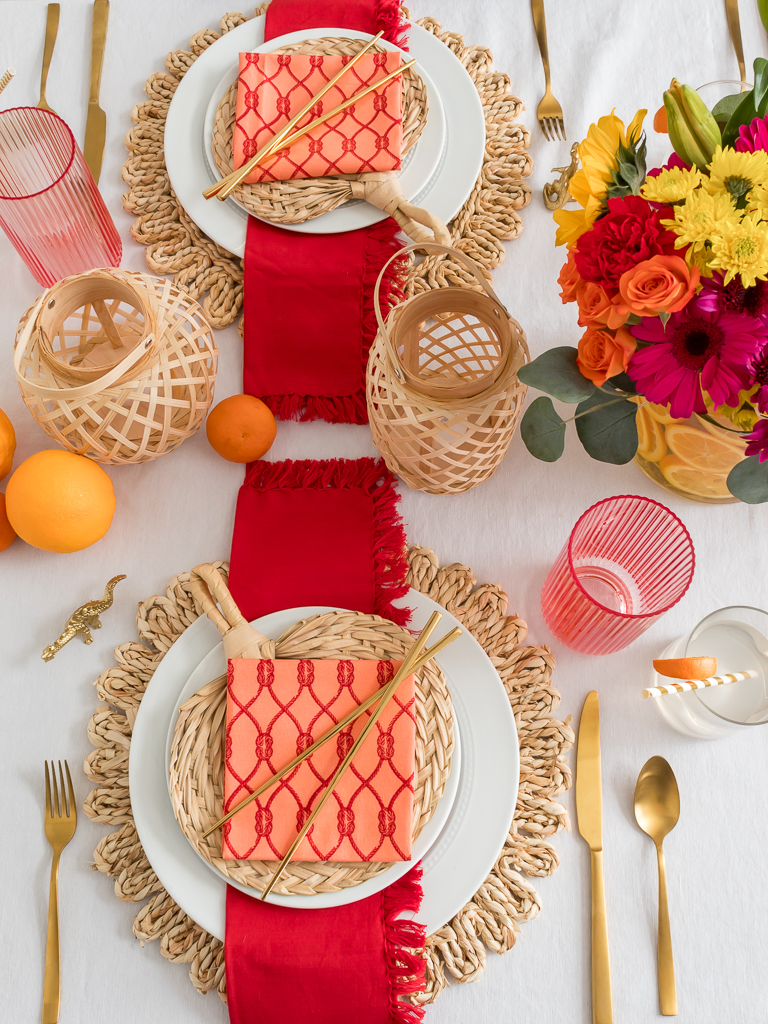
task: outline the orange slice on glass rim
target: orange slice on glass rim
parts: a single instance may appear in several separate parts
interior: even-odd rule
[[[659,461],[658,465],[662,474],[669,484],[678,490],[704,498],[733,498],[727,486],[727,472],[717,473],[711,469],[703,469],[693,466],[688,462],[676,455],[667,455]]]
[[[655,404],[648,402],[644,407],[653,419],[664,425],[676,423],[676,419],[670,415],[668,407]]]
[[[691,657],[689,658],[665,659],[654,660],[653,665],[656,672],[665,677],[689,680],[702,680],[717,674],[717,660],[713,657]]]
[[[650,415],[645,407],[641,407],[638,411],[636,419],[638,434],[638,454],[648,462],[657,462],[668,452],[662,425]]]
[[[716,474],[728,473],[743,458],[743,450],[731,442],[709,432],[705,432],[684,424],[670,424],[666,430],[666,442],[671,452],[681,458],[689,465],[702,470],[707,470]]]

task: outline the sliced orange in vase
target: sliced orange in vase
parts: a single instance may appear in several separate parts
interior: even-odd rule
[[[663,426],[649,414],[646,407],[642,407],[638,410],[636,421],[638,433],[638,455],[649,462],[659,462],[667,452]]]
[[[734,499],[727,487],[727,472],[716,473],[710,468],[699,468],[691,464],[677,455],[672,454],[664,457],[657,463],[663,476],[671,486],[682,492],[704,498],[719,498]]]
[[[712,433],[702,431],[686,424],[670,424],[666,430],[666,442],[671,452],[686,462],[690,466],[716,474],[727,474],[743,458],[743,450],[736,444]]]
[[[670,678],[689,680],[702,680],[717,674],[717,660],[713,657],[699,657],[653,660],[654,669],[661,675]]]

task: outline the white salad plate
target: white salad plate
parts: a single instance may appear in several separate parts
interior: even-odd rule
[[[467,631],[436,658],[448,680],[461,742],[461,763],[456,796],[445,826],[422,859],[424,899],[418,917],[430,934],[440,928],[470,900],[490,872],[505,842],[516,802],[519,776],[519,750],[514,718],[501,680],[477,641]],[[199,618],[177,639],[153,674],[139,708],[132,736],[129,778],[132,809],[138,834],[148,859],[163,886],[190,917],[216,937],[224,939],[226,883],[192,848],[176,822],[167,788],[168,728],[183,689],[204,658],[220,643],[220,633],[206,617]],[[412,589],[400,603],[414,609],[412,629],[421,629],[435,609],[444,615],[433,637],[437,639],[460,622],[432,600]],[[331,609],[311,608],[282,611],[253,622],[263,634],[276,638],[299,618]],[[342,893],[302,897],[273,897],[276,904],[325,907],[324,900]],[[395,878],[391,869],[365,885]],[[359,897],[364,885],[343,891]]]
[[[460,776],[460,734],[457,725],[454,730],[454,748],[449,776],[443,794],[429,822],[425,825],[413,846],[411,859],[406,862],[393,862],[387,871],[356,886],[348,887],[337,892],[319,895],[300,895],[288,896],[276,894],[270,901],[284,905],[309,909],[341,905],[354,902],[381,890],[408,872],[414,863],[422,860],[436,841],[446,823],[457,794]],[[227,671],[227,664],[223,643],[219,642],[192,672],[176,700],[169,724],[166,742],[166,780],[170,792],[170,764],[173,735],[180,707],[195,694],[197,690]],[[269,627],[276,629],[275,638],[287,627],[302,619],[331,610],[326,607],[290,609],[279,613],[279,618],[270,615]],[[201,853],[190,846],[208,870],[220,880],[224,876]],[[258,895],[254,889],[231,880],[230,883],[248,895]],[[253,623],[261,632],[265,630],[266,618]]]
[[[231,198],[223,202],[204,199],[202,192],[218,178],[212,172],[207,154],[210,144],[212,98],[237,65],[239,52],[268,50],[308,38],[331,35],[368,39],[370,35],[346,29],[316,28],[287,34],[264,43],[265,16],[256,17],[225,34],[202,53],[182,78],[170,104],[165,127],[165,158],[171,184],[185,212],[212,240],[239,257],[244,254],[247,219],[244,209]],[[446,45],[416,24],[410,30],[408,56],[417,58],[416,70],[422,73],[429,93],[430,112],[424,132],[400,178],[407,200],[424,207],[446,223],[456,215],[473,188],[481,169],[485,144],[485,122],[480,98],[465,68]],[[299,225],[280,225],[287,230],[309,233],[335,233],[359,228],[381,221],[387,214],[365,203],[350,203]],[[435,167],[424,184],[425,168]]]

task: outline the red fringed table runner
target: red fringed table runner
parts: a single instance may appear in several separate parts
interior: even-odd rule
[[[391,606],[393,599],[407,593],[405,535],[396,507],[395,479],[379,459],[258,463],[251,465],[238,498],[231,557],[230,590],[248,620],[284,608],[317,604],[375,612],[402,623],[409,613]],[[319,910],[297,910],[263,903],[228,885],[225,948],[228,1002],[231,1024],[418,1024],[424,1011],[399,998],[423,988],[425,929],[413,921],[399,919],[399,913],[418,911],[421,902],[420,869],[416,869],[378,894],[342,907]]]
[[[376,330],[372,289],[382,266],[399,247],[395,239],[399,226],[390,218],[368,228],[339,234],[319,235],[289,232],[249,216],[244,263],[244,390],[263,399],[280,418],[355,423],[367,423],[364,381],[368,352]],[[404,47],[406,26],[400,23],[399,0],[272,0],[266,12],[266,40],[294,31],[316,27],[343,27],[373,34],[383,29],[387,40]],[[382,307],[387,308],[389,291],[399,289],[401,268],[395,260],[382,285]]]

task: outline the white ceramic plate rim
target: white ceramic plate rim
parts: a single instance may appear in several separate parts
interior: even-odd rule
[[[424,898],[418,917],[430,934],[440,928],[466,904],[485,880],[504,845],[515,808],[519,776],[519,750],[514,718],[500,677],[476,640],[467,631],[437,659],[451,681],[451,692],[462,741],[462,763],[458,794],[444,830],[422,863]],[[167,725],[178,693],[194,668],[221,639],[214,625],[204,616],[191,625],[171,647],[150,680],[134,724],[129,763],[129,784],[136,828],[144,851],[164,887],[191,918],[216,937],[224,938],[226,883],[206,869],[177,826],[165,785]],[[434,609],[444,616],[434,635],[436,640],[459,622],[436,602],[412,590],[400,603],[413,609],[412,629],[421,629]],[[259,620],[259,628],[267,635],[278,635],[282,612]],[[291,611],[291,622],[302,616],[300,609]]]
[[[165,158],[170,180],[179,201],[190,218],[215,242],[239,257],[244,255],[246,220],[238,204],[204,199],[201,193],[211,182],[203,139],[203,126],[209,97],[240,50],[254,49],[263,42],[264,16],[259,16],[227,33],[214,43],[195,61],[179,84],[169,108],[165,131]],[[428,192],[411,198],[447,223],[456,215],[474,187],[481,169],[485,146],[485,119],[477,90],[461,62],[438,38],[415,24],[410,31],[409,50],[434,82],[445,113],[447,142],[441,164],[428,187]],[[283,225],[284,229],[310,233],[336,233],[361,227],[356,207],[343,207],[301,225]],[[307,31],[278,37],[283,43],[307,38]],[[383,213],[370,207],[371,224],[382,218]],[[349,37],[370,38],[367,34],[344,30]],[[332,30],[316,27],[311,34],[327,33]]]
[[[443,162],[447,142],[444,110],[434,84],[423,69],[417,68],[427,90],[429,111],[426,125],[419,140],[403,157],[401,170],[398,174],[404,194],[416,197],[427,193]],[[234,60],[212,93],[206,109],[203,130],[203,147],[212,183],[221,177],[213,159],[212,145],[213,128],[218,105],[238,72],[238,61]],[[357,218],[357,226],[361,227],[383,219],[385,214],[361,200],[350,200],[345,205],[345,212],[354,210]],[[351,38],[364,38],[363,34],[350,36],[348,30],[336,29],[313,30],[310,35]],[[294,41],[281,37],[257,46],[252,52],[269,52],[286,42]],[[393,44],[381,39],[380,44],[388,50],[402,53],[404,61],[409,55]],[[245,218],[250,214],[234,195],[226,201],[235,203]],[[298,34],[306,37],[306,31]]]
[[[269,902],[306,909],[345,905],[374,894],[389,885],[408,872],[414,863],[424,858],[437,840],[447,821],[458,791],[461,768],[460,732],[457,723],[454,729],[454,747],[449,774],[443,794],[432,816],[413,845],[411,860],[402,862],[393,862],[387,870],[361,884],[328,894],[282,896],[278,894]],[[173,735],[180,707],[201,687],[226,672],[226,661],[221,641],[197,666],[187,680],[176,700],[169,722],[166,743],[166,781],[170,790],[169,770]],[[295,615],[287,625],[307,617],[308,614],[319,614],[329,609],[319,607],[313,610],[301,609],[300,615],[291,610],[284,615]],[[190,843],[191,848],[210,872],[220,879],[224,876]],[[229,883],[248,895],[257,896],[258,891],[230,879]],[[259,628],[258,620],[252,624]]]

